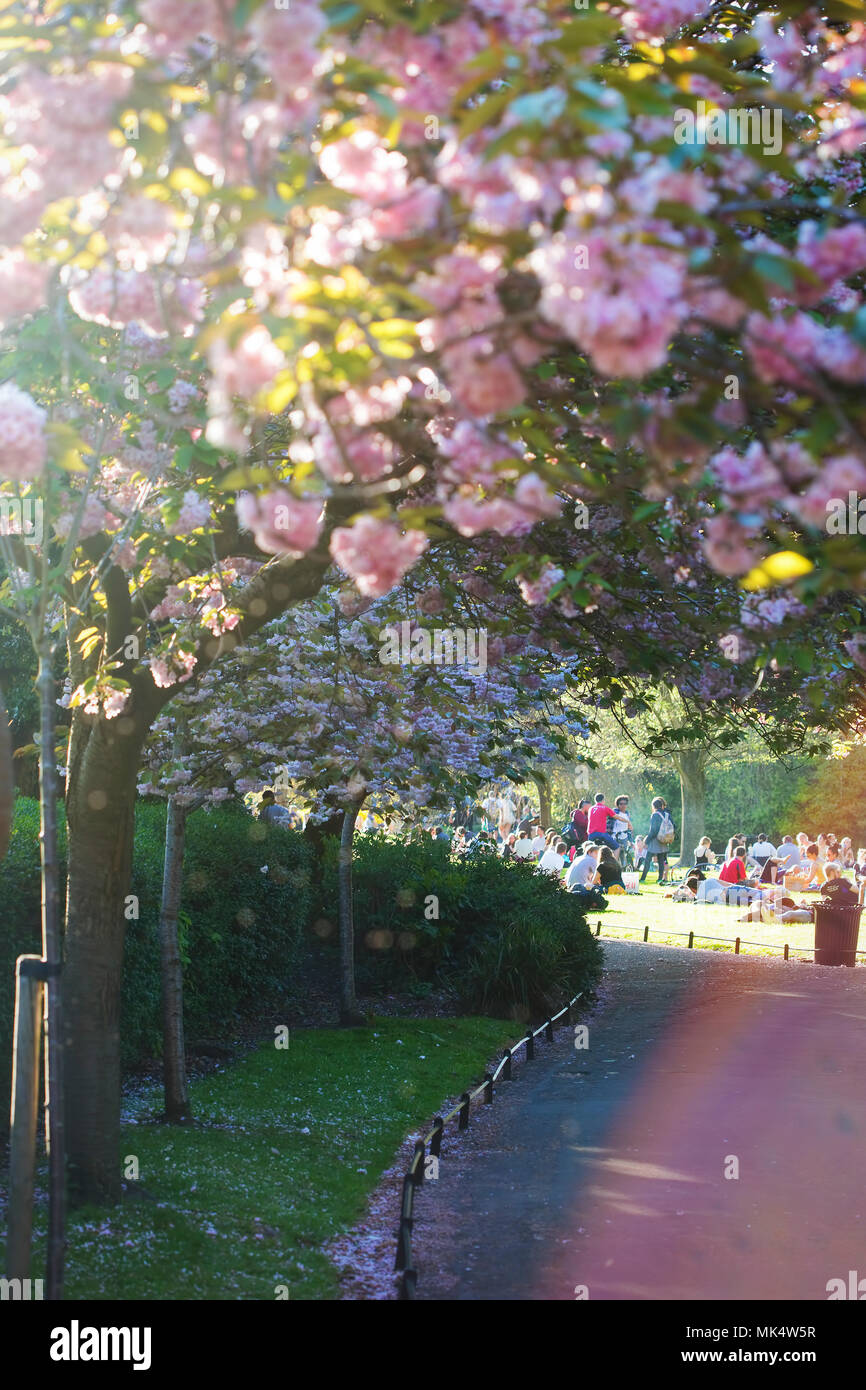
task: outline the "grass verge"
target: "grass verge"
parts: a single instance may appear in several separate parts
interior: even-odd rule
[[[444,1100],[483,1076],[485,1062],[520,1031],[514,1022],[471,1017],[454,1019],[376,1018],[369,1029],[293,1031],[287,1049],[268,1046],[193,1085],[194,1127],[176,1129],[154,1121],[162,1100],[158,1087],[144,1088],[127,1107],[121,1149],[126,1172],[136,1158],[139,1174],[119,1207],[81,1210],[70,1216],[66,1300],[274,1300],[277,1286],[286,1286],[289,1299],[336,1299],[337,1275],[321,1248],[362,1214],[366,1199],[409,1131],[427,1121]],[[45,1204],[39,1200],[33,1271],[38,1276],[44,1259]]]

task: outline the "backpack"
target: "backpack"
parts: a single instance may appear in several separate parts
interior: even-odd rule
[[[662,845],[667,846],[671,845],[675,839],[675,830],[673,822],[668,812],[664,810],[661,814],[662,818],[660,827],[656,837],[658,842]]]

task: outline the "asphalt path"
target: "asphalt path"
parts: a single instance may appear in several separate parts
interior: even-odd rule
[[[413,1240],[419,1300],[827,1300],[827,1282],[856,1270],[866,1280],[866,1117],[866,968],[847,969],[609,940],[601,1001],[582,1021],[588,1027],[587,1048],[562,1031],[554,1046],[539,1041],[536,1061],[521,1065],[516,1081],[500,1083],[494,1105],[483,1109],[466,1134],[446,1139],[438,1178],[419,1191]]]

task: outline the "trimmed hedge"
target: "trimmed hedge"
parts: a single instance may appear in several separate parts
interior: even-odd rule
[[[245,1016],[253,1017],[286,996],[300,955],[311,904],[311,850],[300,834],[263,824],[236,808],[201,809],[188,816],[181,918],[181,941],[185,970],[185,1019],[188,1039],[217,1036]],[[165,804],[143,801],[137,806],[134,861],[130,892],[139,898],[139,920],[127,921],[121,1011],[121,1054],[125,1067],[161,1051],[158,920],[162,889]],[[13,1027],[15,957],[22,953],[40,951],[39,811],[35,800],[17,799],[10,850],[0,869],[0,1125],[7,1126]],[[61,870],[65,872],[66,836],[61,807]]]
[[[505,862],[497,853],[481,853],[468,859],[451,861],[448,844],[424,840],[389,840],[380,836],[358,835],[354,861],[354,908],[356,928],[356,976],[359,992],[374,992],[396,988],[445,986],[455,991],[463,1008],[506,1017],[541,1016],[581,989],[591,990],[600,973],[602,954],[575,896],[525,862]],[[324,853],[319,933],[335,940],[337,916],[337,843],[329,840]]]

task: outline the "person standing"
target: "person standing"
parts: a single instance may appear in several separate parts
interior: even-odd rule
[[[577,807],[573,810],[571,819],[577,839],[580,844],[584,843],[588,835],[588,813],[590,806],[589,800],[581,799]]]
[[[617,818],[617,812],[606,804],[603,792],[595,795],[595,802],[589,812],[587,820],[588,828],[587,839],[595,843],[605,845],[613,851],[617,852],[618,846],[612,834],[608,833],[607,828],[608,820]]]
[[[506,791],[499,801],[499,834],[502,840],[506,840],[517,820],[517,809],[510,793]]]
[[[653,857],[658,862],[658,884],[666,884],[667,862],[668,854],[675,830],[672,819],[668,813],[664,797],[655,797],[652,802],[652,814],[646,842],[644,865],[640,881],[645,882]],[[658,837],[664,836],[664,842]]]

